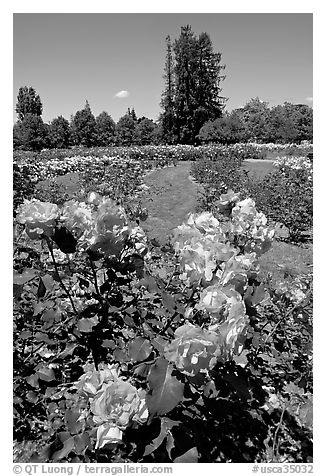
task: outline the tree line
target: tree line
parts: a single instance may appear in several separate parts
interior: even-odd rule
[[[207,33],[202,33],[197,37],[193,32],[190,25],[182,27],[180,35],[172,44],[171,37],[166,37],[166,58],[164,68],[164,87],[160,104],[162,111],[156,122],[146,117],[137,117],[134,108],[130,109],[115,123],[111,116],[105,111],[94,117],[87,99],[84,108],[72,115],[69,121],[61,115],[47,124],[42,121],[43,106],[40,97],[33,87],[22,86],[18,92],[16,110],[18,119],[13,128],[13,143],[15,149],[32,150],[40,150],[44,148],[67,148],[73,146],[84,146],[84,147],[117,145],[122,146],[156,144],[188,144],[217,143],[228,144],[251,141],[287,143],[313,139],[313,109],[307,105],[286,103],[270,108],[267,103],[257,98],[252,99],[243,107],[229,112],[225,110],[226,98],[222,96],[221,84],[226,76],[222,74],[226,66],[221,64],[222,54],[214,52],[212,41]]]

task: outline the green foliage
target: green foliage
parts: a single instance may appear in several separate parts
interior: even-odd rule
[[[199,133],[199,138],[202,143],[217,142],[228,144],[244,141],[258,142],[263,143],[299,143],[305,140],[312,141],[313,137],[313,116],[312,109],[308,106],[300,104],[292,104],[287,102],[269,109],[267,103],[262,101],[258,97],[250,100],[243,108],[233,110],[230,114],[226,113],[223,117],[214,121],[209,121],[204,124]]]
[[[96,117],[96,127],[97,141],[97,145],[102,146],[108,146],[114,144],[115,138],[115,129],[116,125],[111,116],[105,111],[104,111]]]
[[[239,167],[241,162],[240,157],[244,160],[246,156],[246,146],[241,154],[237,153],[232,157],[232,150],[226,151],[225,156],[214,157],[214,160],[198,161],[192,165],[192,173],[198,182],[203,184],[204,188],[201,199],[201,208],[214,211],[218,196],[229,188],[239,190],[243,196],[250,195],[255,201],[258,208],[271,220],[275,223],[279,223],[287,227],[289,234],[289,240],[296,243],[310,239],[313,222],[313,190],[312,173],[310,169],[286,167],[269,174],[259,180],[255,177],[250,176],[245,170]]]
[[[208,317],[207,312],[197,306],[201,284],[186,285],[181,275],[181,262],[168,246],[163,250],[150,246],[150,259],[140,254],[133,241],[127,237],[122,252],[114,257],[95,252],[83,252],[76,237],[70,250],[64,248],[73,232],[66,229],[66,236],[61,240],[58,233],[63,227],[53,221],[55,232],[51,238],[43,236],[33,242],[16,230],[14,270],[14,436],[19,442],[27,438],[39,441],[38,454],[33,456],[32,461],[89,463],[140,462],[148,463],[209,462],[309,462],[311,457],[312,327],[312,291],[310,278],[274,287],[262,282],[257,270],[238,271],[232,268],[233,283],[245,276],[246,285],[241,287],[249,323],[241,354],[213,363],[208,332],[204,330]],[[119,441],[109,441],[107,445],[94,447],[97,441],[105,442],[105,433],[123,405],[112,408],[119,392],[112,394],[108,384],[99,392],[96,386],[103,383],[95,377],[103,366],[109,376],[118,366],[121,372],[116,383],[130,392],[123,406],[128,416],[134,415],[133,401],[144,395],[149,412],[149,418],[131,420]],[[93,384],[98,402],[107,391],[106,407],[96,406],[87,392],[93,393]],[[193,339],[188,342],[180,329],[191,328],[189,321],[194,325]],[[99,426],[93,415],[99,409],[103,418],[110,416],[109,421]],[[198,366],[202,370],[194,375],[184,370]]]
[[[35,186],[35,182],[33,182],[32,177],[30,173],[29,167],[25,165],[21,167],[14,163],[13,170],[13,209],[16,210],[17,206],[22,203],[26,199],[30,199],[34,192]]]
[[[31,87],[24,86],[20,88],[17,97],[16,112],[18,116],[19,121],[23,121],[26,115],[26,114],[30,114],[38,116],[41,116],[43,107],[39,95],[37,95],[35,89]]]
[[[47,131],[41,117],[37,115],[30,113],[25,113],[22,121],[17,122],[14,126],[13,133],[13,141],[14,149],[37,151],[40,151],[44,146],[46,142],[47,138]]]
[[[131,114],[127,113],[119,119],[117,123],[116,130],[116,135],[119,145],[125,146],[129,146],[136,141],[136,122],[133,118]]]
[[[90,107],[87,101],[83,110],[77,111],[75,115],[72,120],[71,127],[71,134],[72,140],[75,145],[79,145],[89,147],[96,145],[96,121],[94,116],[91,111]]]
[[[161,131],[163,139],[167,144],[173,144],[175,140],[174,134],[175,132],[175,121],[174,98],[175,94],[174,73],[174,64],[171,41],[169,34],[166,38],[166,59],[164,71],[165,89],[162,94],[161,102],[160,104],[163,110],[160,119],[161,126],[162,130]]]
[[[181,28],[181,33],[179,38],[175,40],[172,48],[170,37],[167,37],[167,51],[164,78],[165,82],[165,89],[162,95],[161,105],[163,109],[161,117],[161,122],[164,140],[169,143],[193,144],[197,142],[197,136],[200,129],[206,121],[220,117],[223,109],[223,99],[220,95],[221,90],[220,83],[224,78],[221,73],[225,66],[220,65],[221,53],[214,53],[211,40],[207,33],[201,33],[198,38],[192,32],[191,27],[188,25]]]
[[[245,139],[246,135],[246,129],[244,124],[237,112],[233,111],[230,114],[226,113],[223,117],[219,118],[214,121],[209,121],[204,124],[200,130],[198,137],[201,143],[219,143],[228,145],[237,143],[241,142]]]
[[[155,141],[154,137],[157,125],[151,120],[145,117],[138,119],[135,129],[135,134],[136,140],[139,145],[147,145],[151,144]]]
[[[51,148],[58,148],[62,149],[67,148],[70,144],[70,126],[68,121],[62,116],[59,116],[53,120],[50,125],[49,134],[49,140]]]
[[[275,107],[270,110],[269,125],[270,132],[269,137],[272,142],[281,142],[285,143],[292,142],[299,142],[304,140],[308,140],[312,141],[313,137],[313,113],[312,108],[306,105],[299,104],[295,105],[287,102],[283,104]]]
[[[277,171],[269,174],[257,183],[252,183],[250,187],[251,193],[260,209],[271,219],[286,226],[289,232],[289,240],[295,242],[305,241],[310,236],[313,223],[313,188],[312,181],[306,171],[302,170],[294,170],[292,169],[285,172]]]
[[[148,376],[149,392],[148,397],[146,402],[148,407],[150,416],[152,417],[167,414],[182,401],[184,392],[184,384],[172,375],[173,370],[173,366],[169,364],[170,363],[163,358],[159,358],[151,368]]]

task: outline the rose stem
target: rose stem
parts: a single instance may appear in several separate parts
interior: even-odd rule
[[[56,261],[55,262],[55,257],[54,257],[52,245],[49,238],[45,234],[45,237],[52,259],[59,281],[71,304],[74,311],[77,316],[78,314],[73,301],[69,293],[60,276]]]

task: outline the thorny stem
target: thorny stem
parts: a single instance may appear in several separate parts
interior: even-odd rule
[[[103,298],[100,292],[98,285],[96,270],[95,271],[94,263],[91,257],[89,255],[89,259],[91,267],[94,280],[94,284],[96,292],[100,301],[103,301]]]
[[[75,305],[67,289],[60,276],[57,264],[55,260],[55,259],[51,242],[49,238],[45,234],[45,239],[47,243],[51,256],[59,281],[71,304],[74,311],[77,316],[78,314]]]
[[[286,406],[284,404],[283,406],[281,415],[280,420],[277,427],[274,435],[272,452],[273,456],[272,458],[272,462],[274,462],[275,453],[275,449],[277,441],[277,436],[282,424]],[[278,446],[280,445],[277,445],[277,449],[278,451]]]

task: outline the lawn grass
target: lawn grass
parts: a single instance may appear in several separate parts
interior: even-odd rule
[[[198,186],[189,179],[191,163],[182,161],[177,167],[163,169],[151,172],[145,179],[145,183],[151,188],[143,201],[143,205],[148,209],[149,217],[142,225],[150,238],[156,238],[161,244],[165,243],[174,228],[182,223],[189,213],[196,210]],[[281,280],[312,272],[312,244],[301,247],[275,239],[271,249],[259,259],[263,275],[272,274],[272,282],[276,284]],[[258,162],[246,162],[245,167],[258,178],[271,171],[273,167],[271,162]],[[284,229],[277,229],[277,236],[286,236]]]
[[[169,167],[152,171],[146,175],[144,182],[149,188],[142,198],[142,205],[148,209],[148,219],[141,224],[149,239],[156,239],[160,244],[166,243],[174,228],[181,224],[185,221],[189,213],[196,211],[197,200],[200,187],[192,181],[190,176],[191,162],[181,162],[175,167]],[[264,275],[271,273],[273,277],[272,281],[276,282],[284,279],[284,275],[293,277],[299,274],[307,274],[312,272],[312,244],[304,248],[281,241],[274,240],[272,248],[260,258],[261,268]],[[254,175],[259,179],[274,169],[272,162],[258,161],[246,162],[242,165],[250,174]],[[56,178],[56,182],[64,188],[67,194],[73,197],[76,190],[80,187],[78,174],[75,173]],[[282,229],[277,231],[277,236],[285,236],[286,232]],[[45,188],[49,185],[45,182],[38,184],[38,187]]]
[[[271,281],[275,284],[287,278],[291,279],[301,275],[311,274],[313,270],[312,266],[313,262],[313,253],[312,244],[310,244],[305,247],[301,247],[288,243],[276,240],[274,240],[272,247],[268,252],[261,256],[259,260],[261,271],[265,277],[268,273],[272,275]]]
[[[162,244],[166,242],[173,229],[179,225],[186,219],[188,214],[196,209],[198,186],[189,179],[191,164],[190,162],[182,162],[176,167],[170,167],[154,171],[149,174],[145,177],[145,184],[150,187],[149,192],[143,197],[142,204],[148,209],[148,219],[142,225],[143,229],[146,231],[150,239],[154,238]]]

